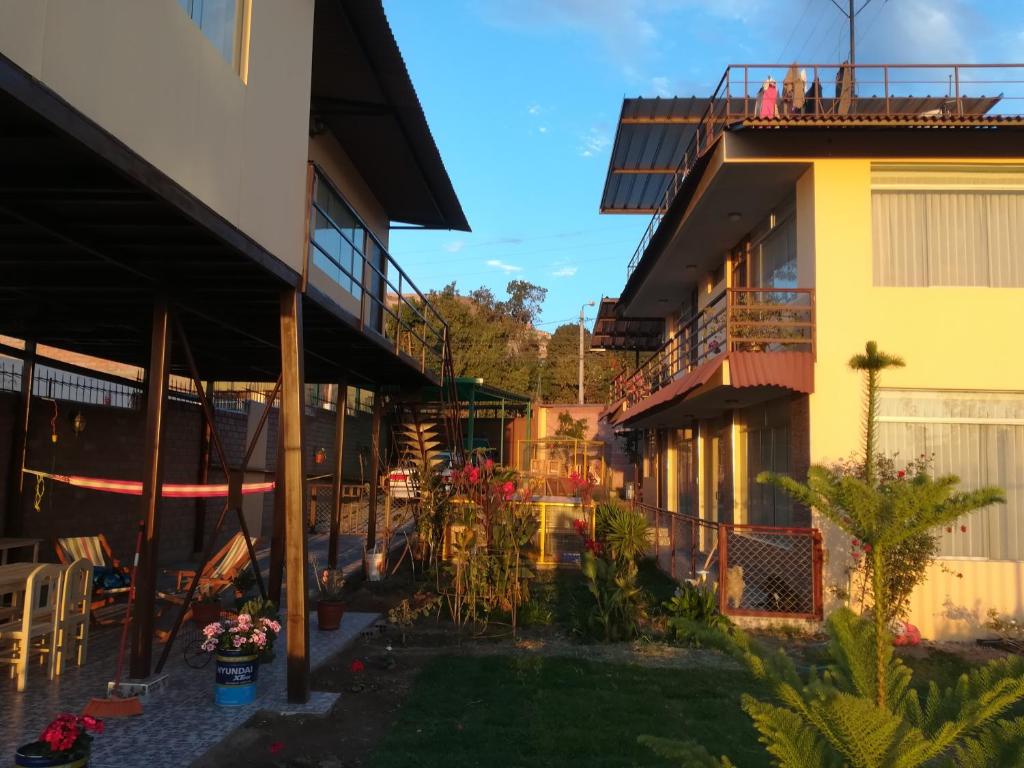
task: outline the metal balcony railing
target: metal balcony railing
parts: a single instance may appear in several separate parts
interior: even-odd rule
[[[1024,64],[795,64],[796,70],[806,72],[800,109],[783,99],[784,78],[791,65],[740,64],[727,66],[674,172],[671,176],[628,266],[627,277],[636,269],[659,225],[695,164],[714,146],[717,139],[728,127],[747,120],[770,119],[782,125],[790,123],[898,125],[919,124],[935,125],[994,124],[1024,117]],[[767,103],[760,91],[769,76],[777,81],[776,109]]]
[[[729,351],[771,352],[776,351],[815,351],[815,302],[813,289],[751,288],[731,288],[722,292],[705,307],[681,325],[676,333],[633,372],[621,374],[612,381],[611,401],[625,400],[627,408],[637,404],[678,377],[686,374],[705,362]]]
[[[396,354],[406,357],[409,363],[440,381],[443,372],[447,333],[447,323],[369,228],[361,223],[358,229],[341,226],[317,199],[316,184],[331,184],[315,166],[311,166],[311,184],[309,194],[310,218],[306,274],[311,261],[327,273],[358,305],[359,328],[364,333],[377,335],[387,341]],[[340,245],[341,258],[324,244],[324,237],[318,237],[315,222],[326,223]]]

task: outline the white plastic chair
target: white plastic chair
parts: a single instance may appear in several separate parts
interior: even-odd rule
[[[63,570],[59,565],[41,565],[32,571],[28,577],[20,621],[16,620],[0,625],[0,663],[11,664],[12,677],[17,675],[17,691],[22,692],[27,687],[28,663],[33,650],[47,654],[48,676],[53,679],[55,670],[58,609],[62,586]]]
[[[57,654],[55,674],[59,675],[63,673],[69,659],[73,658],[78,666],[85,664],[88,642],[93,581],[93,567],[91,561],[85,558],[81,558],[74,561],[65,571],[61,593],[57,629]]]

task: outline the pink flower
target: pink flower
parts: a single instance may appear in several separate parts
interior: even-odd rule
[[[359,673],[364,671],[365,667],[364,663],[360,659],[356,659],[351,662],[350,668],[353,673]]]
[[[467,478],[468,482],[472,484],[476,484],[479,480],[480,476],[480,470],[476,467],[470,467],[467,473]]]
[[[510,481],[506,481],[501,487],[502,495],[505,500],[510,500],[515,493],[516,488],[514,483]]]
[[[245,639],[237,635],[232,638],[232,643],[235,648],[239,648],[245,643]]]
[[[492,471],[496,463],[491,458],[487,458],[484,462],[483,466],[485,471]]]

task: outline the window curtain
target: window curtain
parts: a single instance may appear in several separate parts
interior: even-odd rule
[[[935,475],[954,474],[960,478],[960,489],[967,490],[994,484],[1004,490],[1008,501],[968,515],[940,532],[942,555],[1000,560],[1024,560],[1024,396],[975,393],[892,393],[883,393],[881,400],[880,449],[890,455],[896,454],[896,466],[901,466],[914,457],[931,456]]]
[[[875,286],[909,287],[948,286],[1024,287],[1024,190],[916,189],[874,189],[872,194],[873,270]]]

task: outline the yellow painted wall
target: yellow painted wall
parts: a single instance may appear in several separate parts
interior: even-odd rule
[[[177,0],[0,0],[0,51],[294,269],[300,270],[304,239],[305,189],[314,0],[253,0],[247,85],[186,15]]]
[[[1024,290],[962,287],[892,288],[872,286],[872,251],[870,161],[855,159],[815,160],[813,171],[813,194],[809,194],[804,179],[797,185],[798,224],[801,237],[809,230],[807,215],[813,223],[814,282],[817,305],[817,360],[815,368],[815,392],[809,397],[811,461],[820,462],[847,457],[857,449],[861,426],[862,379],[845,364],[869,340],[876,340],[883,350],[903,356],[907,366],[884,373],[884,386],[929,389],[1019,390],[1024,377],[1024,356],[1007,353],[1024,322]],[[946,597],[982,615],[990,600],[999,610],[1021,611],[1020,592],[1024,583],[1024,563],[948,560],[948,567],[965,573],[961,581],[935,574],[916,596],[912,621],[921,627],[925,635],[939,639],[962,635],[964,623],[940,614]],[[826,594],[830,584],[842,583],[849,542],[836,531],[822,525],[828,552],[825,579]],[[971,161],[947,158],[925,162],[967,163]],[[806,243],[800,243],[800,256],[805,254]]]

